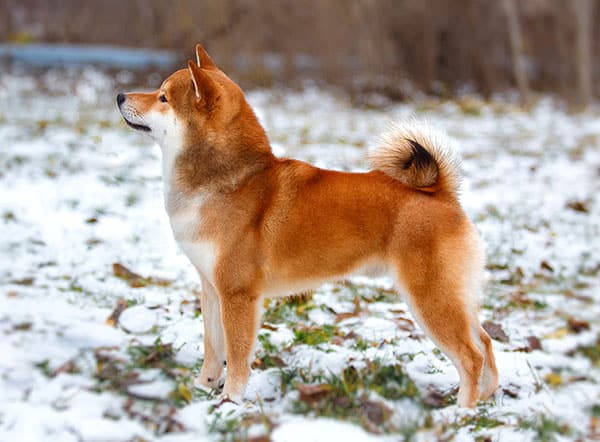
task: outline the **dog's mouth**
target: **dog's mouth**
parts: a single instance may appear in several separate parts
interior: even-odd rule
[[[150,127],[146,126],[147,125],[136,124],[131,122],[125,118],[124,117],[124,121],[125,121],[127,125],[136,130],[144,131],[145,132],[149,132],[151,131]]]

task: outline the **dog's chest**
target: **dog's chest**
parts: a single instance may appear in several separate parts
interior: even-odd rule
[[[169,215],[171,227],[175,238],[180,248],[196,268],[203,275],[210,281],[214,283],[214,273],[217,255],[215,245],[210,241],[204,238],[199,234],[202,227],[202,222],[201,211],[205,198],[199,197],[179,202],[175,207],[167,205],[167,211]]]

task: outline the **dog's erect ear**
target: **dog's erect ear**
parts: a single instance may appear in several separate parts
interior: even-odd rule
[[[198,67],[192,60],[188,60],[188,67],[195,91],[195,94],[198,100],[202,100],[207,103],[209,103],[217,97],[219,93],[219,86],[209,75],[205,70]]]
[[[197,66],[202,68],[212,70],[217,70],[218,68],[212,59],[201,44],[196,44],[195,50],[196,52],[196,58]]]

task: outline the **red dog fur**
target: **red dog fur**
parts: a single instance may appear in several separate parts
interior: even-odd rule
[[[420,125],[400,126],[391,131],[371,156],[373,170],[366,173],[349,173],[320,169],[304,162],[274,157],[267,136],[239,87],[216,66],[200,44],[196,47],[197,61],[169,76],[156,92],[120,94],[117,100],[127,124],[150,135],[162,148],[166,207],[177,242],[200,273],[203,289],[201,300],[205,327],[204,340],[205,356],[199,380],[206,386],[218,387],[225,359],[228,365],[223,394],[239,401],[249,378],[251,360],[259,326],[261,302],[264,296],[283,296],[302,291],[369,266],[384,267],[393,275],[420,325],[454,363],[460,375],[459,405],[471,407],[497,389],[498,376],[490,339],[478,321],[477,297],[482,289],[484,257],[479,236],[462,209],[457,198],[457,169],[441,137]]]

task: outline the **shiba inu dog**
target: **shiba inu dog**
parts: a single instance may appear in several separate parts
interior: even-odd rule
[[[479,235],[461,208],[457,195],[459,182],[458,169],[444,138],[424,125],[408,124],[395,126],[370,154],[372,170],[365,173],[348,173],[321,169],[297,160],[274,157],[265,132],[237,84],[221,71],[200,44],[196,46],[196,62],[188,61],[188,67],[172,74],[154,92],[118,94],[117,103],[127,125],[149,135],[162,149],[165,205],[176,241],[198,271],[202,282],[201,304],[204,321],[204,359],[199,382],[209,387],[219,387],[225,360],[227,368],[223,394],[233,400],[240,400],[247,382],[260,320],[260,308],[264,297],[291,295],[370,266],[384,267],[392,274],[419,324],[457,367],[460,379],[458,404],[469,407],[493,394],[499,382],[490,338],[479,322],[477,298],[482,289],[484,255]]]

